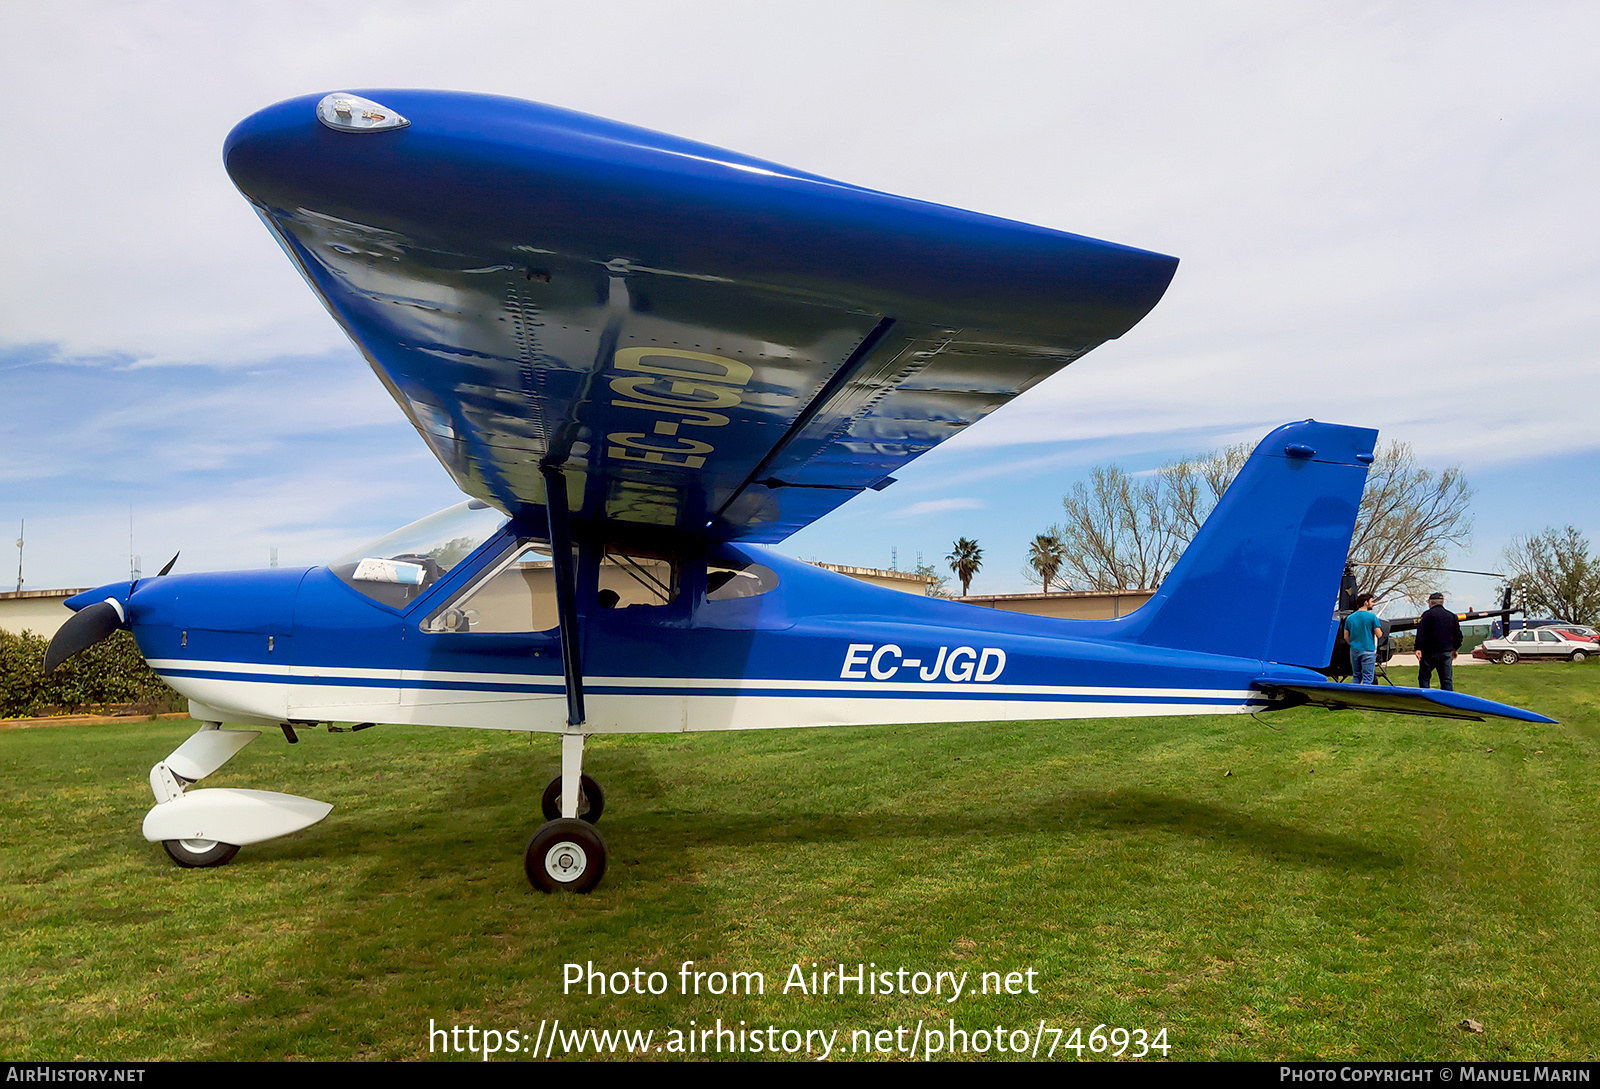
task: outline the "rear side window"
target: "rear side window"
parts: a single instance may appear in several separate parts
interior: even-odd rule
[[[680,569],[677,563],[669,559],[627,552],[608,548],[598,574],[598,602],[602,608],[654,607],[669,604],[677,599],[680,593]]]
[[[706,601],[711,602],[753,597],[766,593],[777,587],[779,581],[777,573],[763,565],[751,563],[740,566],[721,564],[713,564],[707,566]]]

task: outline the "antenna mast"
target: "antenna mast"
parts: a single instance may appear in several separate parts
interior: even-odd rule
[[[129,505],[129,545],[130,581],[137,581],[142,575],[140,557],[133,553],[134,540],[133,505]]]

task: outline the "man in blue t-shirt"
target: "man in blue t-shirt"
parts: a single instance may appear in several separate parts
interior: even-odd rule
[[[1348,616],[1343,627],[1349,644],[1352,669],[1352,679],[1354,683],[1370,685],[1375,682],[1375,673],[1377,640],[1383,636],[1380,619],[1370,609],[1375,600],[1374,595],[1367,593],[1359,596],[1357,600],[1357,610]]]

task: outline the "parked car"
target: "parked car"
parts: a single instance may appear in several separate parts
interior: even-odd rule
[[[1553,628],[1536,628],[1513,632],[1509,638],[1488,639],[1473,651],[1473,657],[1511,664],[1523,659],[1564,659],[1579,662],[1600,653],[1600,645],[1566,635],[1562,630]]]
[[[1570,627],[1568,622],[1554,618],[1513,619],[1508,618],[1508,627],[1503,630],[1501,621],[1496,621],[1491,627],[1491,637],[1500,638],[1506,632],[1513,633],[1526,628],[1531,629],[1552,626]]]
[[[1583,625],[1561,623],[1555,625],[1551,625],[1549,629],[1566,635],[1576,640],[1593,644],[1600,643],[1600,635],[1594,628]]]

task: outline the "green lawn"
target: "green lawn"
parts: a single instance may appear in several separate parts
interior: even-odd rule
[[[194,728],[187,722],[0,732],[0,1053],[9,1059],[404,1058],[427,1056],[432,1021],[535,1033],[544,1018],[575,1028],[687,1029],[716,1022],[840,1030],[834,1057],[849,1057],[850,1031],[924,1023],[974,1028],[1165,1029],[1171,1058],[1593,1058],[1600,1015],[1600,665],[1461,668],[1461,690],[1546,712],[1561,724],[1469,723],[1304,709],[1267,716],[873,728],[591,741],[585,768],[605,785],[610,871],[593,896],[542,896],[525,883],[521,855],[558,756],[554,738],[388,726],[355,734],[304,733],[299,746],[265,735],[205,784],[283,790],[335,803],[327,821],[293,837],[244,849],[228,867],[182,871],[138,832],[151,800],[145,773]],[[781,990],[794,963],[971,973],[1035,970],[1038,995],[807,997]],[[562,995],[562,964],[664,971],[673,985],[663,996]],[[679,964],[764,972],[766,996],[678,996]]]

